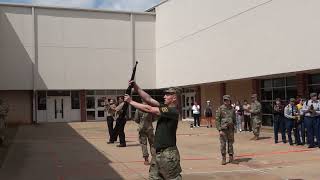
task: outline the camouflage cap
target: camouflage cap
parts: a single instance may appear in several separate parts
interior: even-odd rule
[[[296,101],[295,98],[290,98],[290,102],[295,102]]]
[[[230,95],[224,95],[223,98],[223,100],[231,100],[231,99]]]
[[[317,96],[317,93],[310,93],[310,97],[312,97]]]
[[[175,94],[179,94],[181,91],[179,88],[171,87],[167,89],[163,92],[166,93]]]

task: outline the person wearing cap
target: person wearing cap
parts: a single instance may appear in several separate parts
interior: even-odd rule
[[[177,98],[179,91],[177,88],[170,88],[165,90],[164,101],[164,105],[160,104],[159,102],[154,99],[137,85],[134,81],[130,81],[129,84],[133,84],[134,89],[146,104],[139,103],[132,100],[130,96],[126,94],[125,97],[125,101],[135,108],[147,113],[149,113],[157,116],[158,119],[155,134],[154,143],[154,147],[156,151],[155,157],[152,157],[151,164],[149,170],[149,179],[173,179],[177,180],[182,179],[181,175],[180,156],[178,149],[176,145],[176,133],[178,124],[179,114],[177,107]]]
[[[295,98],[290,98],[290,103],[285,107],[284,111],[284,115],[286,119],[286,127],[289,144],[292,146],[293,145],[292,136],[292,132],[295,122],[298,118],[299,113],[298,112],[295,103],[296,102]],[[295,131],[295,140],[297,144],[297,145],[301,145],[300,134],[298,137],[296,134],[297,130],[293,130]]]
[[[261,105],[259,101],[257,99],[257,94],[253,94],[251,97],[252,101],[249,112],[251,113],[252,124],[254,137],[250,140],[258,140],[259,138],[261,127],[262,120],[261,117]]]
[[[234,139],[234,135],[236,120],[236,116],[234,108],[231,105],[231,99],[229,95],[224,95],[223,98],[223,105],[222,105],[217,109],[216,114],[216,127],[219,132],[220,146],[221,153],[222,157],[222,161],[221,163],[222,165],[226,165],[226,144],[228,144],[229,163],[232,163],[234,159],[233,158],[234,152],[233,147]]]
[[[310,96],[310,100],[307,100],[304,104],[302,110],[302,111],[304,114],[304,121],[307,131],[307,143],[309,144],[308,148],[313,148],[315,147],[314,136],[316,136],[317,140],[317,146],[320,147],[319,145],[320,141],[319,127],[319,123],[320,107],[319,108],[320,105],[317,99],[317,94],[315,93],[311,93]]]
[[[211,121],[213,114],[212,115],[213,108],[209,100],[207,100],[206,108],[205,108],[204,112],[207,123],[207,128],[208,128],[212,127],[212,123]]]
[[[154,129],[152,124],[153,120],[154,122],[155,116],[150,113],[143,112],[137,109],[136,109],[135,113],[134,118],[133,120],[138,124],[139,142],[141,146],[142,151],[142,155],[144,159],[144,165],[150,165],[149,160],[149,155],[147,146],[147,142],[149,142],[150,148],[151,157],[154,157],[156,152],[155,153],[154,144]],[[145,104],[144,102],[141,103]]]

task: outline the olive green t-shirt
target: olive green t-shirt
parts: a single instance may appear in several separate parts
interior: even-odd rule
[[[160,149],[164,149],[164,148],[176,146],[176,132],[178,124],[179,113],[176,107],[170,107],[163,105],[159,106],[160,114],[158,121],[155,133],[155,141],[154,146],[156,150]]]

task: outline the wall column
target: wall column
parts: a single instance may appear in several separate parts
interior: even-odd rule
[[[84,90],[80,90],[80,108],[81,118],[81,122],[86,122],[87,118],[86,117],[86,91]]]

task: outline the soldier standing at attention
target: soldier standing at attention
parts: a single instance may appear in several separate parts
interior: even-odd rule
[[[259,138],[261,126],[262,121],[261,118],[261,106],[260,102],[258,102],[257,98],[257,94],[254,94],[251,96],[252,100],[251,106],[250,110],[252,122],[253,130],[254,137],[250,140],[258,140]]]
[[[179,114],[177,108],[177,98],[178,90],[175,88],[170,88],[165,91],[164,100],[164,105],[160,105],[160,103],[154,99],[137,85],[133,80],[128,83],[134,83],[133,86],[134,89],[139,95],[146,104],[143,104],[133,101],[129,95],[125,95],[125,101],[129,103],[132,106],[144,112],[150,113],[154,115],[158,116],[157,126],[155,133],[154,146],[156,150],[156,155],[151,161],[149,172],[149,179],[165,179],[178,180],[182,179],[181,175],[180,156],[178,149],[176,145],[176,133],[178,124]]]
[[[233,152],[234,134],[234,127],[236,122],[236,118],[235,111],[231,105],[231,99],[229,95],[225,95],[224,94],[223,99],[224,104],[219,107],[216,113],[216,127],[219,132],[220,136],[220,147],[222,156],[222,160],[221,164],[226,166],[226,143],[228,143],[228,147],[229,161],[231,163],[233,162],[233,158],[234,150]]]
[[[142,150],[143,157],[145,161],[144,162],[145,165],[150,165],[149,160],[149,155],[147,145],[147,141],[149,142],[150,148],[150,152],[152,157],[154,157],[156,152],[155,153],[154,144],[154,136],[153,127],[152,123],[154,119],[154,117],[152,114],[143,112],[137,109],[136,110],[134,118],[134,121],[139,124],[138,130],[139,134],[139,140]]]

